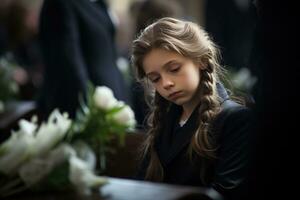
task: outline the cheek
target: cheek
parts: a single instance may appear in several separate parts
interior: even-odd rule
[[[156,86],[154,87],[155,89],[161,96],[165,96],[163,91],[162,87]]]
[[[186,87],[188,87],[188,89],[193,90],[197,89],[201,79],[201,77],[199,73],[199,72],[194,71],[190,73],[185,77],[189,77],[186,80]]]
[[[160,94],[163,98],[167,99],[168,92],[161,86],[160,85],[156,85],[152,88],[154,88],[156,92]]]

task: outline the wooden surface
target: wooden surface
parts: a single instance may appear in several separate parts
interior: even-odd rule
[[[16,199],[25,200],[91,200],[195,200],[221,200],[221,197],[213,190],[197,187],[191,187],[175,185],[171,185],[158,183],[153,183],[149,182],[126,179],[114,178],[108,177],[108,183],[97,190],[93,192],[92,196],[81,196],[77,195],[74,191],[62,192],[33,193],[28,192],[5,199],[7,200],[18,200]]]
[[[139,151],[141,144],[144,140],[146,135],[142,132],[137,132],[135,133],[128,133],[125,138],[125,145],[123,146],[118,145],[118,140],[113,141],[111,145],[114,149],[114,153],[108,153],[107,158],[107,170],[103,172],[104,175],[113,177],[124,178],[132,178],[136,173],[139,163]]]
[[[204,188],[194,187],[181,186],[165,184],[148,182],[142,181],[138,181],[126,179],[110,178],[108,184],[100,188],[100,193],[103,198],[109,200],[156,200],[160,199],[165,200],[174,200],[174,199],[178,200],[189,199],[210,200],[214,199],[215,200],[220,199],[220,196],[213,190],[209,190]]]

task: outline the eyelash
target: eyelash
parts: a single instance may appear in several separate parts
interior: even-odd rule
[[[176,67],[170,70],[171,72],[175,72],[179,71],[180,67],[178,67],[180,66]]]
[[[178,66],[174,68],[169,70],[171,73],[175,73],[179,71],[180,70],[180,66]],[[150,80],[152,79],[149,80],[153,83],[154,83],[158,82],[160,78],[160,77]]]
[[[160,78],[158,77],[159,78],[152,79],[151,82],[154,83],[158,82]]]

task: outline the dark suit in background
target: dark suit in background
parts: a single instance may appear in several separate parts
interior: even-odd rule
[[[216,43],[221,47],[223,62],[222,64],[230,67],[230,69],[237,70],[247,66],[252,46],[254,34],[256,16],[255,15],[255,8],[250,0],[229,0],[225,1],[215,0],[207,0],[205,4],[206,6],[205,26],[207,30],[213,38]]]
[[[38,103],[41,113],[48,115],[53,109],[58,107],[62,111],[67,111],[73,118],[78,104],[79,93],[85,94],[87,90],[87,84],[89,79],[94,85],[106,85],[112,89],[117,99],[126,101],[128,104],[127,91],[126,86],[122,76],[116,65],[116,52],[114,39],[115,31],[114,26],[108,14],[106,4],[102,1],[76,0],[45,0],[42,10],[40,20],[40,37],[41,45],[45,61],[44,84],[41,91]]]
[[[256,87],[256,117],[258,122],[257,143],[255,146],[256,151],[255,156],[255,161],[249,175],[250,179],[250,191],[248,198],[243,198],[244,200],[263,199],[293,199],[298,198],[299,194],[299,166],[298,162],[299,154],[299,117],[296,116],[299,114],[299,82],[299,51],[294,48],[298,48],[299,38],[299,31],[297,31],[297,21],[298,7],[295,1],[287,1],[285,2],[277,0],[270,1],[260,0],[256,0],[259,21],[257,28],[257,33],[251,64],[255,64],[255,73],[261,79]]]

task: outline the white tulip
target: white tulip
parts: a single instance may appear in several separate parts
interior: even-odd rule
[[[90,170],[94,170],[96,166],[96,156],[92,149],[85,143],[82,141],[78,141],[73,145],[77,153],[77,156],[81,159],[83,159],[88,166]]]
[[[120,124],[125,125],[131,127],[133,127],[134,126],[136,122],[135,120],[135,116],[133,110],[127,105],[125,105],[119,112],[115,113],[112,117],[114,120]]]
[[[34,132],[37,128],[37,124],[29,122],[29,121],[23,119],[19,121],[19,127],[20,127],[18,131],[12,131],[12,133],[11,137],[0,146],[0,169],[3,173],[8,174],[15,173],[18,167],[30,156],[32,148],[33,145],[34,147]]]
[[[91,188],[94,187],[102,185],[106,183],[107,183],[107,179],[103,177],[96,176],[85,161],[75,156],[73,156],[69,159],[70,169],[69,174],[69,178],[72,184],[77,188],[78,192],[84,195],[90,195],[91,193]]]
[[[95,92],[93,96],[93,99],[97,107],[104,110],[108,110],[116,106],[117,105],[117,101],[115,98],[111,89],[105,86],[98,86],[97,88],[96,86]]]
[[[49,118],[48,123],[43,123],[36,134],[37,125],[36,124],[23,119],[19,121],[20,130],[12,133],[11,137],[0,146],[0,171],[6,174],[13,174],[17,171],[21,164],[29,158],[39,155],[43,155],[46,153],[64,137],[67,131],[71,124],[71,120],[67,119],[67,117],[60,114],[58,110],[54,110],[51,114]]]
[[[18,132],[21,132],[25,134],[33,136],[35,131],[37,128],[37,124],[33,123],[23,119],[21,119],[18,124],[19,124],[20,129],[19,130]]]
[[[68,144],[64,143],[61,144],[51,151],[50,151],[48,155],[45,159],[49,161],[53,167],[55,167],[61,164],[72,156],[75,156],[76,154],[76,152],[73,147]]]
[[[10,175],[15,174],[15,173],[23,162],[29,158],[31,154],[31,148],[34,144],[34,139],[32,135],[30,135],[14,132],[8,140],[1,144],[0,149],[0,171],[5,174]]]
[[[36,158],[31,160],[27,163],[23,164],[20,168],[18,172],[19,172],[20,177],[28,187],[29,187],[35,184],[41,180],[51,171],[52,167],[51,163],[47,160],[42,159],[38,158]]]
[[[60,141],[61,141],[66,134],[71,124],[71,120],[70,119],[69,120],[67,115],[62,115],[56,108],[50,115],[47,123],[42,123],[37,133],[36,134],[36,143],[34,147],[34,155],[42,155],[47,152],[55,145]]]
[[[69,157],[76,155],[75,151],[70,145],[66,144],[61,144],[56,148],[51,151],[44,157],[35,158],[26,163],[20,167],[19,172],[19,174],[21,178],[28,187],[37,183],[50,173],[54,168],[60,165],[64,162],[68,160]]]

